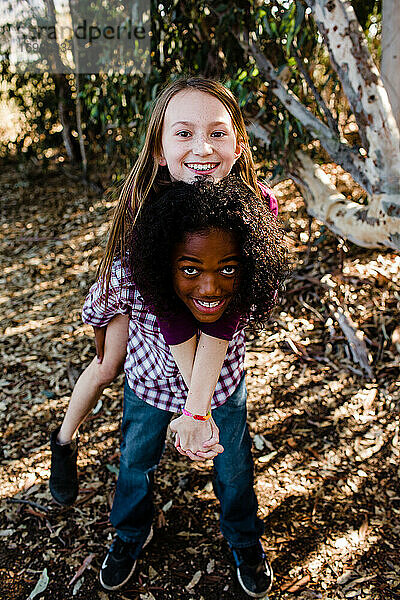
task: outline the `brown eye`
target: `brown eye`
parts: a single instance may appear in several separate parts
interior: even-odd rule
[[[188,267],[183,267],[181,270],[183,273],[189,276],[197,275],[198,273],[198,269],[195,269],[197,268],[190,266],[186,266]]]
[[[238,269],[238,267],[234,265],[228,265],[224,267],[221,269],[221,273],[225,275],[230,276],[235,275]]]

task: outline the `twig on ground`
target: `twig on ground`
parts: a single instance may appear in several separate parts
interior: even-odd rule
[[[49,510],[48,508],[37,503],[25,499],[11,498],[7,498],[7,501],[13,503],[27,504],[41,511],[48,512]]]

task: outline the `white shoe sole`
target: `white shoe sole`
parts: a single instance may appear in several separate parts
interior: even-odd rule
[[[132,576],[136,568],[137,560],[135,561],[129,574],[125,579],[125,580],[116,586],[108,586],[103,582],[102,577],[102,569],[106,566],[108,555],[107,555],[104,561],[100,570],[99,577],[100,582],[103,588],[110,591],[118,590],[126,584]],[[144,543],[142,547],[142,550],[149,544],[153,536],[153,527],[151,527],[149,534]]]

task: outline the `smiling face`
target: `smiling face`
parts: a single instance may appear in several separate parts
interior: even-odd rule
[[[172,259],[173,285],[175,292],[189,309],[197,320],[204,323],[211,323],[217,321],[223,314],[233,297],[238,284],[240,255],[238,245],[232,233],[218,229],[212,229],[205,232],[200,232],[186,235],[183,241],[176,246]]]
[[[228,111],[218,99],[210,94],[193,89],[180,91],[170,100],[165,113],[162,132],[162,156],[158,158],[160,166],[167,166],[172,180],[184,181],[188,183],[193,182],[196,176],[212,176],[214,180],[218,181],[228,175],[236,159],[241,155],[241,147],[237,141],[236,135],[231,118]]]

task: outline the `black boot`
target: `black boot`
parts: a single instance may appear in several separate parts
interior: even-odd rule
[[[63,505],[72,505],[76,499],[78,494],[77,457],[77,452],[78,444],[76,439],[65,445],[61,445],[57,443],[57,436],[60,430],[59,426],[51,435],[50,439],[51,455],[51,471],[49,483],[51,493],[55,501]]]

